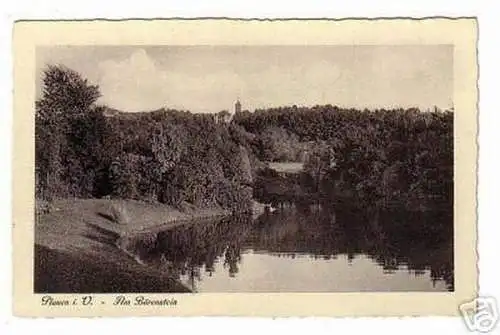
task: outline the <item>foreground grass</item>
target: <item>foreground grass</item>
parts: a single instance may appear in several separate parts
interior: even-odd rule
[[[109,258],[103,257],[91,257],[86,254],[78,254],[54,250],[40,245],[35,245],[34,293],[139,293],[149,292],[153,293],[170,292],[189,292],[189,290],[179,282],[161,271],[152,269],[146,269],[138,264],[134,264],[133,260],[120,259],[116,257]]]
[[[228,213],[220,208],[190,209],[182,212],[176,209],[159,204],[150,204],[129,200],[79,199],[64,199],[52,202],[52,212],[38,217],[35,224],[35,292],[67,293],[72,292],[98,293],[113,292],[184,292],[189,290],[164,271],[140,265],[116,247],[117,238],[152,233],[196,220],[227,215]],[[110,207],[118,205],[127,208],[129,219],[126,224],[114,222],[109,213]]]

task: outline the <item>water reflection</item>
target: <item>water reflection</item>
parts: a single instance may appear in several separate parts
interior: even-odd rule
[[[303,208],[289,207],[273,213],[266,213],[254,221],[251,217],[234,217],[209,224],[180,226],[160,233],[154,259],[163,259],[159,264],[182,280],[194,291],[343,291],[371,291],[454,290],[453,268],[452,217],[443,212],[421,213],[393,212],[374,210],[364,212],[347,208],[318,206]]]

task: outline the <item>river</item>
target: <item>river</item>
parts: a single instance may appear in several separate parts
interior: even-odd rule
[[[337,208],[319,205],[300,209],[293,206],[262,215],[256,219],[245,217],[233,217],[203,225],[189,224],[160,232],[157,249],[144,258],[149,265],[162,269],[171,274],[194,292],[313,292],[454,291],[453,262],[452,217],[442,212],[431,212],[421,213],[372,211],[365,213],[346,208]]]

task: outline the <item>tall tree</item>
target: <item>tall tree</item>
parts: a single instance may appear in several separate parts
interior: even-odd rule
[[[36,153],[37,189],[44,189],[39,194],[45,197],[75,195],[81,191],[82,187],[88,190],[93,182],[87,178],[88,162],[82,162],[82,158],[87,158],[89,152],[95,152],[99,149],[94,146],[100,142],[99,136],[102,130],[98,123],[103,124],[102,111],[95,110],[95,104],[100,95],[98,86],[91,84],[77,72],[61,65],[49,65],[43,73],[42,81],[43,85],[41,98],[36,103]],[[94,156],[93,162],[100,160]]]

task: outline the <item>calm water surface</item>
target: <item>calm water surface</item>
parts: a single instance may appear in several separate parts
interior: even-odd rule
[[[437,227],[452,227],[452,217],[442,213],[402,213],[373,211],[369,215],[350,210],[317,206],[306,209],[288,208],[272,213],[266,213],[256,219],[245,217],[235,217],[210,224],[181,226],[162,232],[159,237],[159,244],[154,259],[161,257],[162,261],[150,262],[152,266],[162,267],[173,274],[194,292],[336,292],[361,291],[453,291],[453,257],[452,230]]]

